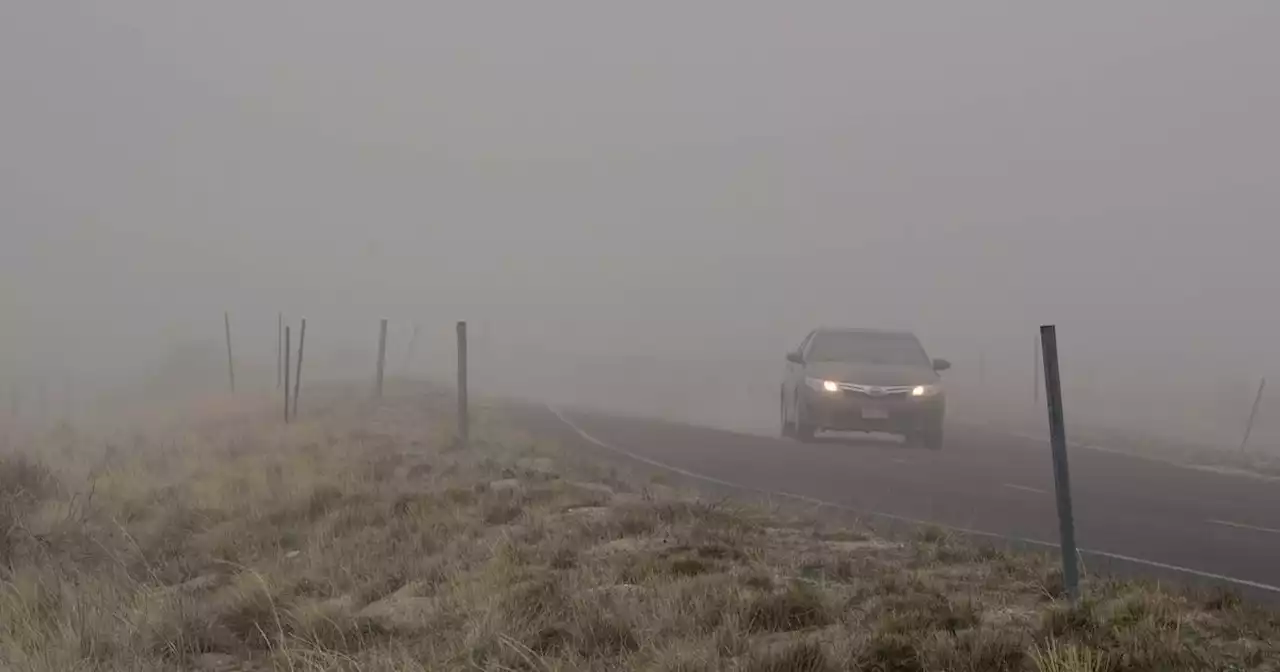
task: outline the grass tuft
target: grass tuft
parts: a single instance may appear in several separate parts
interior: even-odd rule
[[[806,583],[797,581],[792,583],[784,590],[760,595],[750,600],[746,606],[744,621],[748,630],[752,632],[784,632],[824,626],[834,622],[831,611],[818,590]]]
[[[1038,672],[1103,672],[1108,669],[1107,656],[1087,646],[1071,643],[1063,643],[1051,638],[1043,647],[1033,643],[1030,658]]]

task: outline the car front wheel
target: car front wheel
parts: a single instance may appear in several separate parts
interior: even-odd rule
[[[780,432],[782,437],[787,438],[794,436],[793,426],[788,416],[786,403],[785,392],[780,392]]]
[[[808,442],[814,440],[816,433],[816,428],[805,419],[801,405],[797,402],[793,410],[793,427],[794,437],[803,442]]]

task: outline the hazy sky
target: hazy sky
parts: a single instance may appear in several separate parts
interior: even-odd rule
[[[459,317],[508,325],[512,347],[580,347],[602,352],[649,351],[692,357],[714,349],[777,355],[817,322],[915,327],[934,350],[1011,347],[1023,358],[1036,324],[1052,320],[1075,336],[1071,347],[1111,355],[1145,351],[1241,361],[1277,357],[1280,223],[1280,4],[1271,1],[1022,3],[703,2],[185,2],[8,0],[0,12],[0,363],[30,369],[41,360],[82,367],[137,363],[169,338],[218,338],[223,309],[231,309],[256,354],[272,353],[276,309],[312,316],[317,335],[372,336],[378,316],[446,322]]]

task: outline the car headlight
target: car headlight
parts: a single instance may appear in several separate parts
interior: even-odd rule
[[[806,385],[815,390],[832,393],[839,391],[839,384],[835,381],[826,380],[817,378],[805,378]]]
[[[936,395],[942,391],[940,385],[918,385],[913,388],[911,393],[913,397],[919,398],[924,397],[930,397]]]

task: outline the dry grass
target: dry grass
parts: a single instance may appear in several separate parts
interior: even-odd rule
[[[557,449],[499,425],[482,409],[475,447],[464,451],[451,446],[449,419],[432,413],[450,406],[418,397],[369,409],[339,402],[286,429],[270,414],[223,423],[205,421],[188,433],[137,438],[113,449],[64,431],[34,457],[12,454],[0,459],[0,662],[6,670],[530,670],[620,669],[789,671],[794,670],[1275,670],[1280,656],[1280,618],[1225,593],[1191,597],[1137,584],[1094,582],[1078,606],[1059,601],[1050,559],[967,544],[933,529],[896,542],[825,522],[691,498],[667,488],[571,461]]]

